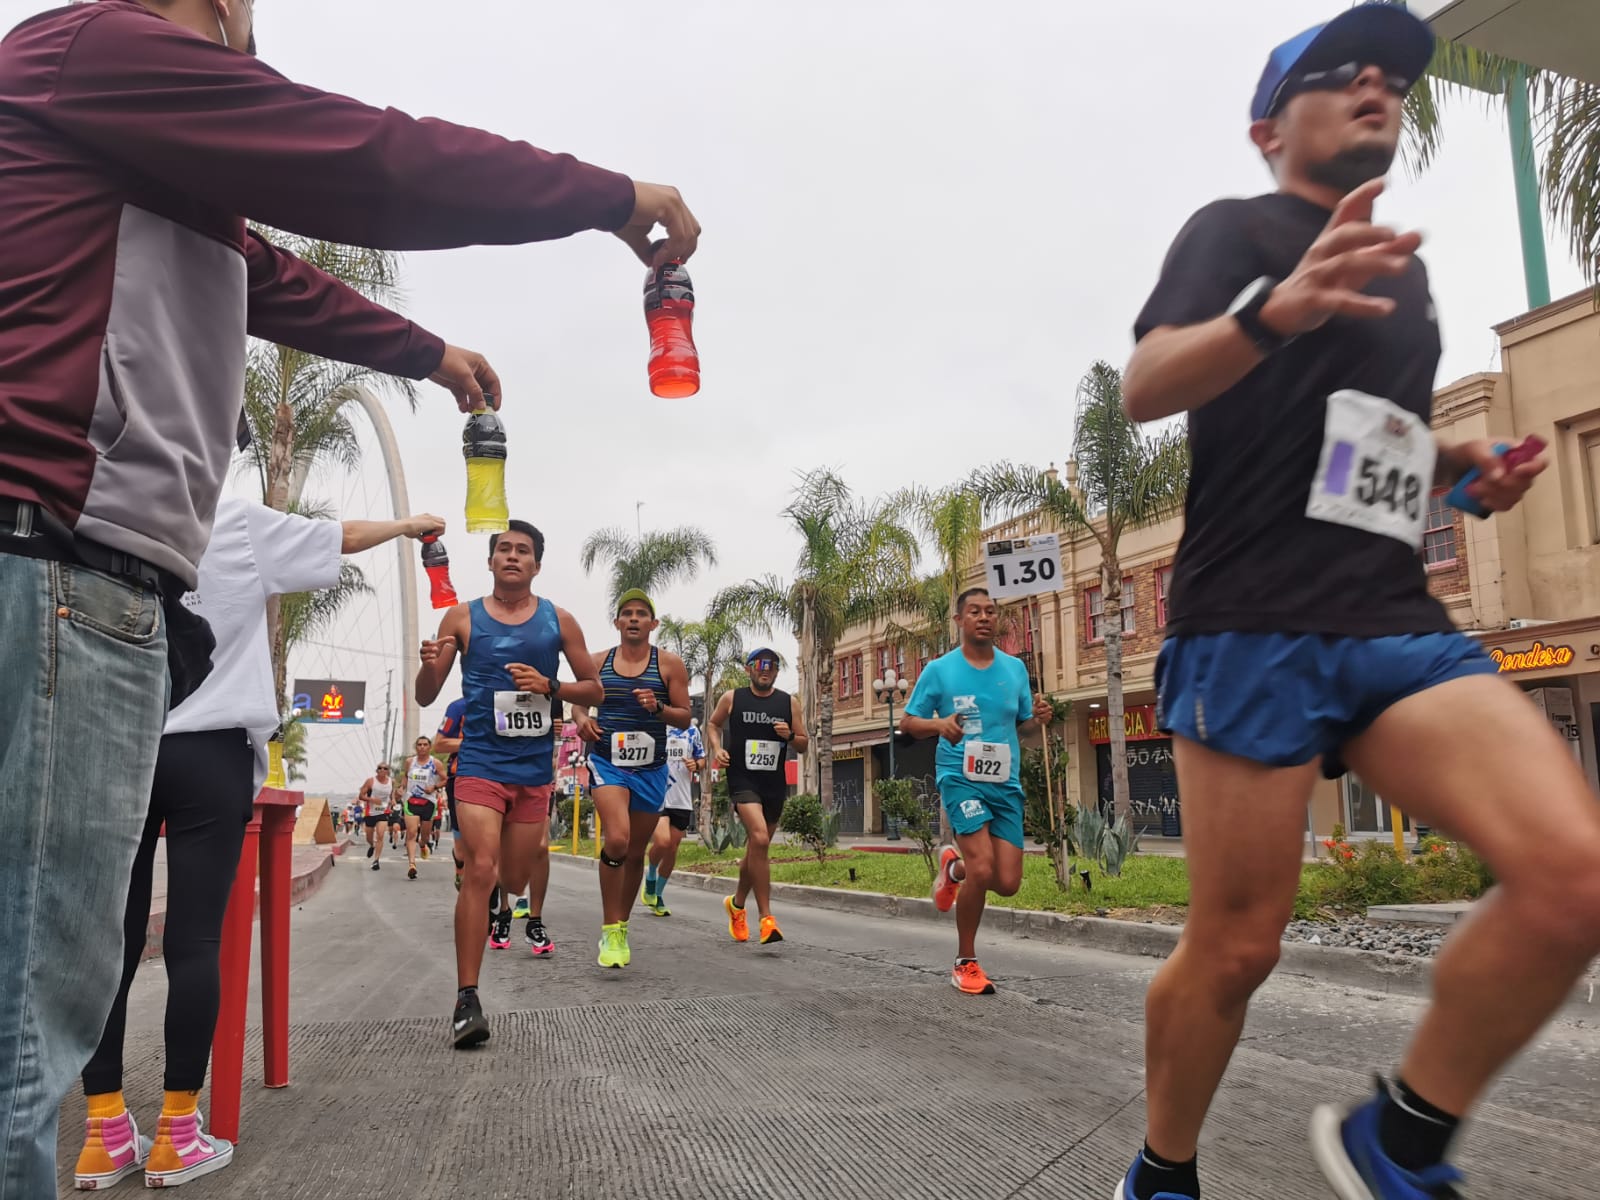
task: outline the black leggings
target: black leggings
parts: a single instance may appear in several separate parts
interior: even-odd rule
[[[171,734],[161,739],[148,818],[132,872],[124,922],[124,968],[120,987],[96,1052],[81,1076],[87,1095],[121,1090],[123,1079],[123,1051],[128,993],[144,949],[152,894],[152,870],[162,823],[167,825],[167,913],[162,946],[169,986],[165,1017],[165,1090],[198,1091],[204,1084],[220,1002],[219,957],[222,926],[246,828],[253,811],[254,753],[243,729]]]

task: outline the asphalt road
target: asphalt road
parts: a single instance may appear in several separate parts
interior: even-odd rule
[[[396,859],[375,874],[356,850],[294,917],[291,1087],[278,1092],[246,1087],[242,1142],[231,1168],[187,1186],[186,1197],[397,1197],[753,1198],[960,1197],[1107,1200],[1142,1138],[1141,999],[1154,962],[1005,936],[979,943],[999,995],[967,998],[947,986],[954,927],[797,908],[779,911],[787,941],[770,949],[730,942],[716,895],[669,888],[670,919],[635,911],[630,968],[604,972],[593,963],[600,915],[593,864],[556,860],[547,914],[558,952],[535,961],[522,949],[520,922],[510,951],[488,953],[481,991],[494,1035],[479,1051],[452,1052],[445,1037],[454,991],[449,858],[433,859],[411,883]],[[1398,1057],[1416,1002],[1288,978],[1263,989],[1203,1140],[1200,1168],[1208,1196],[1268,1200],[1330,1196],[1310,1164],[1303,1128],[1315,1102],[1356,1096]],[[1501,1083],[1465,1135],[1461,1156],[1475,1196],[1559,1200],[1590,1193],[1600,1087],[1600,1021],[1566,1020],[1551,1026]],[[162,971],[158,960],[141,971],[130,1006],[128,1097],[152,1128],[160,1099]],[[66,1188],[82,1133],[81,1096],[63,1109],[62,1166]],[[259,1080],[259,1039],[245,1069]]]

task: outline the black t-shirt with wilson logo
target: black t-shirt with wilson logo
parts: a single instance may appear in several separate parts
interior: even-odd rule
[[[1384,319],[1337,318],[1270,356],[1239,383],[1187,416],[1192,472],[1169,600],[1167,634],[1174,636],[1224,632],[1282,632],[1367,637],[1452,630],[1444,608],[1429,594],[1421,554],[1435,459],[1429,420],[1441,344],[1425,269],[1419,259],[1402,277],[1378,279],[1366,291],[1396,299],[1396,310]],[[1295,195],[1273,194],[1214,202],[1193,215],[1170,248],[1158,284],[1135,323],[1136,339],[1161,326],[1186,326],[1217,318],[1254,279],[1288,277],[1329,220],[1330,212]]]

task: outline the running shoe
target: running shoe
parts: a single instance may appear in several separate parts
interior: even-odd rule
[[[956,963],[952,971],[951,978],[952,986],[968,995],[986,995],[995,993],[996,988],[975,960]]]
[[[514,919],[523,919],[530,916],[530,907],[529,898],[519,896],[514,900],[512,914]]]
[[[602,927],[602,933],[599,943],[598,965],[604,968],[621,968],[624,964],[624,954],[625,944],[620,925],[607,925]]]
[[[374,859],[371,865],[371,870],[376,871],[380,870],[380,860]]]
[[[464,863],[456,856],[452,854],[454,869],[454,885],[456,891],[460,891],[464,867]]]
[[[938,911],[947,912],[955,905],[961,882],[951,876],[951,866],[961,858],[954,846],[945,846],[940,853],[936,875],[932,890],[932,899]]]
[[[204,1132],[201,1115],[197,1112],[181,1116],[162,1116],[145,1170],[145,1186],[150,1189],[179,1186],[229,1166],[233,1155],[233,1144],[226,1140],[214,1137]]]
[[[499,950],[508,948],[510,943],[512,917],[508,910],[496,915],[493,921],[489,937],[489,943],[491,948]]]
[[[430,850],[428,844],[423,844],[420,848],[420,858],[425,861],[429,859],[430,855]]]
[[[476,1046],[488,1040],[490,1036],[489,1026],[476,993],[472,992],[464,998],[458,998],[452,1019],[451,1036],[453,1048],[464,1049]]]
[[[745,909],[735,907],[731,896],[725,897],[724,904],[728,917],[728,931],[731,938],[736,942],[742,943],[747,942],[749,936],[747,916]]]
[[[1331,1105],[1319,1106],[1313,1113],[1309,1138],[1315,1161],[1339,1200],[1459,1200],[1462,1174],[1447,1162],[1414,1173],[1397,1166],[1382,1150],[1379,1138],[1379,1115],[1385,1099],[1385,1084],[1378,1080],[1378,1094],[1363,1103],[1343,1108]]]
[[[368,845],[366,852],[366,857],[370,859],[373,857],[374,852],[374,848],[372,845]]]
[[[760,919],[759,926],[759,944],[764,945],[783,942],[783,936],[774,918],[769,915]]]
[[[664,917],[670,915],[670,910],[665,906],[664,901],[659,895],[646,889],[642,895],[642,904],[650,911],[658,916]]]
[[[140,1135],[131,1113],[126,1110],[118,1116],[105,1118],[87,1118],[86,1137],[75,1168],[75,1187],[79,1190],[96,1190],[110,1187],[143,1168],[150,1153],[151,1140]]]
[[[1114,1195],[1114,1200],[1134,1200],[1135,1194],[1133,1182],[1135,1173],[1141,1160],[1137,1157],[1125,1178],[1120,1182]],[[1154,1193],[1152,1200],[1191,1200],[1193,1199],[1180,1193],[1164,1192]]]
[[[529,915],[525,928],[525,940],[532,954],[537,957],[544,956],[553,953],[554,945],[540,917]]]
[[[416,866],[414,863],[408,866],[408,871],[407,876],[409,880],[415,880],[418,874]]]
[[[629,941],[629,922],[625,920],[618,924],[622,960],[621,965],[625,967],[631,964],[631,947]]]

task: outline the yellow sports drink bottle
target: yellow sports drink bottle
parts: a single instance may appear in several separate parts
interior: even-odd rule
[[[471,414],[463,432],[463,452],[466,460],[467,488],[465,511],[466,530],[473,533],[497,533],[507,531],[509,516],[504,483],[507,441],[504,427],[493,408],[487,405]]]

